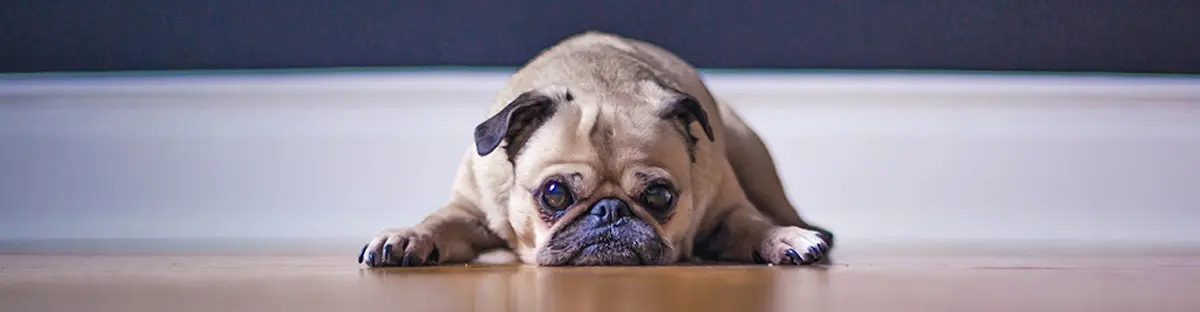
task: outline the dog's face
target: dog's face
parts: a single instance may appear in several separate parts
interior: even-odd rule
[[[533,90],[520,95],[502,110],[476,128],[477,150],[482,155],[488,155],[505,140],[504,151],[513,167],[513,183],[509,197],[508,217],[519,239],[527,246],[534,246],[538,265],[655,265],[675,262],[679,255],[675,246],[692,225],[692,167],[695,161],[697,144],[700,140],[713,140],[706,114],[694,98],[650,79],[607,88],[572,85],[562,85]]]

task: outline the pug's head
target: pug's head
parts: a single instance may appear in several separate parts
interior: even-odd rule
[[[681,243],[693,220],[693,171],[703,140],[713,141],[713,133],[706,113],[695,98],[652,79],[642,79],[625,83],[556,85],[522,93],[475,129],[475,143],[480,156],[503,152],[512,166],[513,177],[508,210],[509,220],[522,244],[533,247],[538,265],[658,265],[676,262],[680,255],[676,245]]]

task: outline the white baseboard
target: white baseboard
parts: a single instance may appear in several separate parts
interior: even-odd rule
[[[93,237],[261,237],[370,235],[380,228],[413,224],[443,201],[458,157],[469,146],[470,133],[506,76],[502,73],[429,72],[417,73],[379,73],[111,76],[30,76],[0,80],[0,238]],[[715,94],[734,103],[772,149],[790,195],[807,218],[851,239],[1030,239],[1144,242],[1200,242],[1200,141],[1200,79],[1184,77],[968,75],[945,74],[776,74],[706,73]]]

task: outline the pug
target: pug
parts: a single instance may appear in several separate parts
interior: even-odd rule
[[[474,128],[474,142],[460,161],[447,203],[413,226],[383,230],[363,247],[357,261],[368,266],[417,266],[471,262],[484,253],[497,250],[510,252],[518,262],[540,266],[596,266],[665,265],[695,261],[800,265],[828,262],[834,243],[833,234],[802,219],[787,198],[767,147],[728,104],[715,100],[694,67],[658,45],[609,33],[591,31],[569,37],[546,49],[515,72],[499,92],[487,117]]]

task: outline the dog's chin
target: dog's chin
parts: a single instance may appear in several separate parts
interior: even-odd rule
[[[673,252],[672,247],[656,235],[653,227],[640,220],[626,220],[615,224],[595,226],[586,222],[578,222],[553,234],[550,240],[537,251],[536,260],[539,265],[550,266],[616,266],[663,265],[668,263]]]
[[[631,248],[611,243],[597,243],[582,248],[577,255],[569,260],[567,264],[575,266],[634,266],[647,264],[637,252]]]

